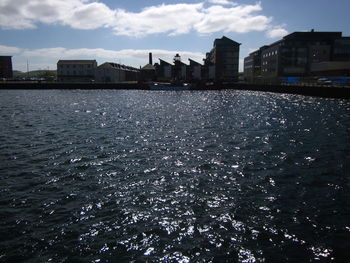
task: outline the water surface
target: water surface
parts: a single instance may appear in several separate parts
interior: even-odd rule
[[[166,91],[60,90],[17,91],[1,90],[0,98],[0,261],[6,262],[345,262],[349,259],[350,229],[350,101],[277,94],[239,91],[177,92]]]

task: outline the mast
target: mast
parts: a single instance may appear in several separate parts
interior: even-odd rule
[[[29,79],[29,63],[27,58],[27,79]]]

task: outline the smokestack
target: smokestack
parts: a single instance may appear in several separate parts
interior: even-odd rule
[[[150,51],[149,56],[149,64],[152,65],[153,65],[152,53]]]

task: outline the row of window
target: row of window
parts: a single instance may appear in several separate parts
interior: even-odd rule
[[[72,64],[74,65],[66,64],[62,64],[58,66],[60,67],[59,68],[63,69],[64,68],[68,68],[66,69],[71,68],[81,68],[79,69],[87,68],[91,68],[92,65],[89,64],[85,65],[81,65],[83,64],[78,65]]]
[[[271,56],[279,54],[278,53],[278,51],[277,50],[263,54],[263,58],[264,58]]]
[[[59,70],[58,73],[60,75],[92,75],[92,71],[91,70],[83,71],[75,71],[77,70],[69,71]]]

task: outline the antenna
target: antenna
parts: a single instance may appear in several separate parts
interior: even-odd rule
[[[29,63],[27,58],[27,79],[29,79]]]

